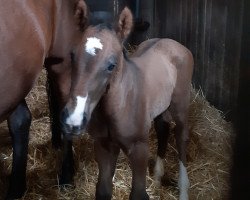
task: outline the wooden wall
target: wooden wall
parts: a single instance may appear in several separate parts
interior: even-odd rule
[[[241,55],[243,11],[244,11],[244,0],[140,0],[140,11],[139,15],[145,20],[149,21],[151,25],[147,33],[142,37],[137,37],[142,40],[153,37],[168,37],[177,40],[189,48],[193,53],[195,60],[195,67],[193,79],[193,83],[196,88],[201,87],[208,100],[214,105],[225,112],[231,112],[235,107],[237,102],[239,83],[240,59]]]

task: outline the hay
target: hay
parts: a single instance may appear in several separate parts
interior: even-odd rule
[[[33,115],[33,120],[30,135],[30,143],[29,148],[27,177],[28,187],[27,191],[23,199],[63,199],[67,200],[72,199],[94,199],[95,187],[98,171],[97,166],[94,160],[92,141],[88,136],[84,136],[75,141],[74,149],[77,171],[75,178],[75,188],[58,189],[58,178],[60,151],[56,151],[51,148],[49,123],[47,103],[45,87],[45,73],[43,72],[37,84],[27,98],[29,106]],[[231,154],[231,141],[232,129],[231,124],[225,121],[223,117],[223,113],[216,109],[207,102],[201,90],[197,91],[191,90],[192,100],[190,106],[190,114],[189,118],[190,128],[190,140],[188,150],[188,172],[191,184],[190,193],[190,199],[225,199],[229,189],[229,174]],[[0,199],[2,199],[6,193],[8,179],[7,178],[11,168],[11,157],[12,152],[10,139],[6,125],[3,122],[0,126]],[[130,191],[131,173],[126,156],[122,153],[118,160],[113,190],[113,200],[127,199]],[[155,200],[160,199],[178,199],[178,189],[174,186],[162,187],[157,187],[151,175],[147,175],[147,191],[151,198]],[[178,172],[178,165],[177,154],[173,134],[171,134],[165,165],[165,169],[170,177],[177,180]],[[151,132],[151,158],[155,158],[156,144],[156,139],[153,129]]]

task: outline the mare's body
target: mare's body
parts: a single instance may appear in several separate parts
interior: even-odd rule
[[[68,93],[70,85],[65,88],[64,83],[70,79],[70,54],[73,50],[73,46],[81,40],[82,32],[80,31],[84,17],[84,2],[81,0],[48,0],[40,1],[26,0],[22,1],[18,0],[2,0],[0,3],[0,79],[1,83],[0,90],[0,122],[7,119],[12,138],[13,152],[13,164],[9,189],[7,196],[8,200],[21,197],[25,191],[26,186],[25,175],[26,171],[28,138],[31,116],[28,108],[24,99],[34,84],[45,62],[50,72],[50,78],[54,77],[54,85],[57,85],[58,94]],[[52,64],[60,64],[56,65],[52,67]],[[64,77],[64,82],[60,80]]]
[[[0,92],[1,96],[0,101],[0,122],[6,119],[16,106],[27,94],[29,92],[42,68],[44,61],[52,42],[52,30],[53,24],[50,17],[53,12],[53,4],[48,2],[41,4],[34,3],[34,1],[1,1],[0,11],[1,15],[0,22],[0,64],[1,70],[0,77],[1,83]]]
[[[112,193],[112,178],[114,174],[116,162],[120,149],[124,151],[130,160],[133,178],[130,199],[137,200],[149,198],[146,192],[146,174],[148,159],[148,135],[151,123],[154,119],[158,140],[158,156],[155,169],[156,173],[156,179],[159,180],[163,174],[162,157],[164,159],[169,131],[169,123],[172,117],[176,123],[175,134],[180,163],[180,173],[179,177],[180,199],[184,200],[188,199],[188,180],[186,167],[186,144],[188,137],[188,126],[187,121],[191,81],[193,66],[193,57],[189,50],[177,42],[169,39],[155,39],[144,42],[138,47],[137,51],[128,58],[123,53],[122,43],[131,31],[132,21],[132,14],[126,7],[121,13],[116,27],[103,24],[95,26],[89,26],[85,31],[83,39],[76,51],[75,68],[79,72],[72,77],[73,82],[69,100],[63,110],[61,117],[65,136],[70,139],[74,135],[80,134],[80,130],[86,129],[89,121],[89,132],[95,140],[95,154],[99,169],[99,175],[96,190],[96,199],[111,199]]]

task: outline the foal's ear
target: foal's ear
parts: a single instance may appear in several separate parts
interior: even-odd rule
[[[116,31],[119,38],[123,41],[127,38],[131,31],[133,26],[133,16],[129,8],[125,7],[122,11],[119,17],[118,25],[117,26]]]
[[[77,24],[80,30],[83,31],[87,25],[88,17],[87,18],[88,14],[88,8],[84,0],[76,0],[75,3],[75,17],[77,21]]]

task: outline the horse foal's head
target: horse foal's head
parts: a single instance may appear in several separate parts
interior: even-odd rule
[[[75,62],[72,77],[72,84],[70,98],[62,112],[61,119],[64,128],[64,132],[70,134],[80,134],[81,131],[85,129],[93,111],[100,99],[105,92],[113,74],[119,69],[120,63],[120,59],[122,55],[123,45],[123,41],[126,39],[132,28],[132,14],[128,8],[124,8],[120,15],[118,20],[115,25],[104,23],[106,24],[99,24],[95,26],[89,26],[85,31],[84,36],[75,53]]]

